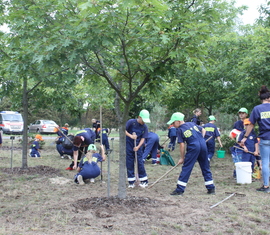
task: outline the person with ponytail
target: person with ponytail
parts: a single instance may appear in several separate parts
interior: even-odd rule
[[[97,163],[100,162],[105,161],[106,157],[104,151],[104,146],[102,145],[100,146],[101,150],[101,154],[97,153],[96,150],[97,150],[95,145],[94,144],[90,144],[88,148],[88,152],[86,153],[85,157],[82,158],[77,168],[78,172],[74,177],[74,182],[81,185],[85,184],[84,180],[90,179],[93,183],[95,178],[100,175],[101,171],[100,168]]]
[[[192,117],[191,122],[193,122],[197,125],[200,126],[201,122],[199,118],[200,117],[202,113],[201,109],[197,108],[194,110],[193,111],[194,116]]]
[[[247,127],[245,137],[241,140],[241,144],[244,146],[245,143],[256,123],[258,124],[259,128],[259,133],[258,138],[260,139],[259,146],[260,154],[262,162],[262,166],[263,186],[256,191],[266,192],[264,193],[270,193],[269,182],[269,172],[270,150],[270,91],[265,85],[261,86],[261,87],[258,95],[262,103],[254,107],[250,115],[249,121],[251,122]]]

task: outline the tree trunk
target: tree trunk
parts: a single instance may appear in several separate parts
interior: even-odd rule
[[[23,169],[27,169],[28,167],[27,161],[28,151],[28,134],[27,136],[28,130],[28,124],[27,126],[28,120],[28,100],[27,83],[27,78],[25,77],[23,81],[23,101],[22,99],[23,107],[23,117],[24,121],[23,136],[23,143],[22,160],[22,167]]]
[[[115,109],[116,113],[119,123],[119,171],[118,192],[118,197],[122,199],[127,197],[126,196],[126,180],[127,182],[126,173],[126,137],[125,132],[126,126],[126,122],[128,118],[128,113],[130,105],[129,103],[124,104],[124,110],[122,113],[121,110],[120,99],[118,95],[116,95],[115,104]]]

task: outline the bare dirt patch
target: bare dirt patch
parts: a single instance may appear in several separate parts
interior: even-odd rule
[[[225,159],[214,159],[211,166],[217,191],[216,195],[207,195],[199,165],[196,164],[189,181],[184,196],[171,196],[170,192],[174,190],[181,167],[177,168],[153,187],[144,189],[137,187],[133,189],[127,189],[127,197],[123,199],[118,198],[118,164],[117,160],[111,162],[111,172],[110,193],[108,193],[107,171],[106,161],[103,166],[103,180],[98,177],[94,183],[88,183],[84,185],[78,185],[73,182],[74,171],[67,171],[63,170],[70,164],[70,160],[53,155],[54,145],[51,152],[42,152],[42,159],[28,157],[29,169],[22,169],[16,165],[13,169],[8,168],[10,161],[10,151],[5,155],[1,155],[1,162],[4,167],[0,168],[0,202],[0,234],[8,235],[27,234],[35,235],[52,234],[100,234],[127,235],[140,234],[144,235],[189,234],[269,234],[270,216],[268,212],[270,208],[268,194],[258,193],[255,189],[262,185],[260,181],[245,185],[238,185],[232,177],[233,165],[228,155]],[[145,166],[149,177],[149,185],[171,168],[171,166],[152,166],[148,161]],[[212,209],[210,207],[228,196],[228,192],[244,193],[246,197],[234,196]]]

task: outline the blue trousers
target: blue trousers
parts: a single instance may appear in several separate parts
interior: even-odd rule
[[[212,159],[213,156],[215,152],[215,141],[213,138],[211,139],[207,142],[206,142],[208,153],[208,158],[209,160]]]
[[[126,164],[128,180],[129,184],[133,184],[135,181],[136,180],[135,175],[134,162],[135,164],[135,153],[133,150],[133,145],[129,145],[127,142],[126,151]],[[137,152],[138,170],[139,181],[148,182],[148,178],[145,169],[143,159],[143,152],[141,147]]]
[[[182,167],[182,170],[179,176],[177,184],[177,188],[176,190],[180,192],[184,192],[190,176],[193,168],[197,160],[199,164],[202,172],[203,178],[204,176],[205,185],[207,189],[211,189],[215,188],[213,181],[212,174],[210,170],[209,162],[207,156],[207,148],[198,146],[197,148],[188,149],[187,154],[186,152],[184,163]]]

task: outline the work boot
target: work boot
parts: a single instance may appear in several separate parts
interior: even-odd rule
[[[211,188],[213,189],[208,189],[207,194],[211,194],[215,195],[215,188]]]
[[[184,192],[183,191],[179,191],[175,190],[171,193],[169,194],[172,195],[176,195],[183,196]]]

